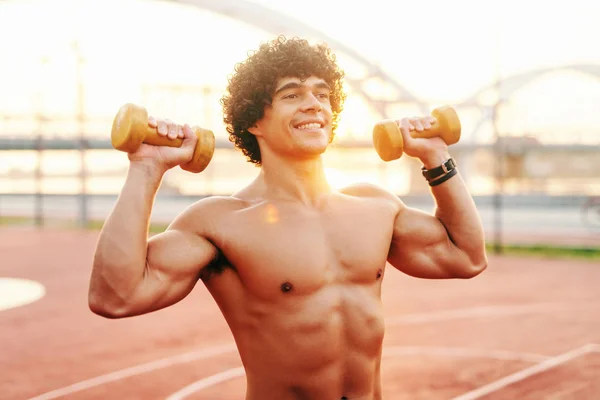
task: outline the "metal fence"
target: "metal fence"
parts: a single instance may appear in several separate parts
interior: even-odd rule
[[[595,235],[595,219],[587,202],[600,194],[600,125],[591,125],[591,130],[583,133],[576,123],[559,138],[553,129],[546,133],[543,124],[529,132],[530,125],[519,126],[519,118],[525,121],[535,118],[521,110],[516,114],[510,99],[499,96],[493,107],[482,101],[456,101],[456,107],[463,123],[463,139],[451,148],[469,188],[483,211],[487,229],[497,243],[503,242],[504,232],[519,228],[522,208],[542,215],[531,219],[530,224],[539,224],[544,215],[555,216],[558,210],[570,216],[569,222],[557,222],[556,231]],[[28,111],[17,113],[9,107],[0,107],[0,216],[5,223],[24,216],[40,226],[57,219],[75,221],[82,226],[106,217],[123,183],[128,164],[126,155],[113,149],[108,138],[114,113],[125,97],[121,94],[110,101],[113,107],[94,105],[94,92],[88,91],[81,74],[74,76],[72,110],[66,113],[49,112],[47,105],[53,93],[34,92]],[[191,202],[206,196],[231,193],[252,179],[258,171],[229,142],[221,120],[220,98],[224,87],[196,84],[159,84],[141,86],[126,99],[143,105],[153,114],[210,128],[217,136],[217,150],[211,164],[203,173],[196,175],[176,169],[168,172],[161,187],[154,219],[168,222],[174,209],[181,209]],[[430,210],[432,204],[429,189],[421,177],[419,163],[406,157],[388,164],[380,160],[372,147],[370,126],[379,116],[372,114],[366,122],[364,116],[347,113],[342,116],[345,120],[332,147],[325,155],[328,175],[334,186],[364,180],[383,185],[417,207]],[[410,104],[401,104],[390,109],[408,113],[418,107]],[[350,90],[349,99],[360,94]]]

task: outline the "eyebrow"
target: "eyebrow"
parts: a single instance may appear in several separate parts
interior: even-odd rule
[[[276,95],[281,92],[290,89],[295,89],[307,86],[306,84],[301,84],[297,82],[292,81],[285,84],[279,88],[275,91],[275,95]],[[325,82],[321,81],[314,84],[314,87],[319,88],[328,89],[326,90],[331,90],[329,85]]]

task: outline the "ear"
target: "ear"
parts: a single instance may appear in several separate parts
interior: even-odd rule
[[[249,132],[255,136],[262,136],[262,133],[259,127],[258,128],[258,124],[254,124],[254,125],[250,127],[247,129],[248,131]]]

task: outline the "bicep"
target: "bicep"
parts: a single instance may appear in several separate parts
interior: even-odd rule
[[[469,264],[469,259],[452,241],[440,220],[434,216],[419,210],[404,207],[397,216],[394,225],[394,231],[388,259],[389,263],[399,270],[411,276],[430,279],[461,278],[462,272]]]
[[[141,312],[151,312],[171,305],[181,300],[191,292],[197,282],[200,272],[217,256],[217,250],[211,242],[195,233],[176,229],[170,229],[149,239],[147,250],[146,265],[143,278],[136,289],[132,301],[133,306]],[[136,310],[132,310],[134,315]]]

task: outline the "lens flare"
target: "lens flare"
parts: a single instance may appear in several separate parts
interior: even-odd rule
[[[268,204],[266,208],[266,219],[267,223],[272,224],[277,223],[279,220],[278,209],[272,204]]]

